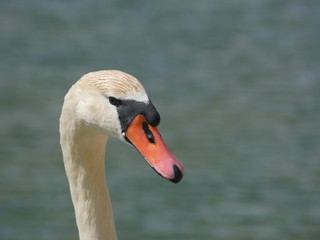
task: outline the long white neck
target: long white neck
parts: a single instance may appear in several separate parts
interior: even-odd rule
[[[117,240],[116,235],[111,203],[106,181],[105,168],[105,146],[107,142],[107,137],[87,127],[83,124],[69,121],[62,118],[60,124],[64,126],[60,126],[61,142],[62,149],[65,167],[70,187],[72,200],[75,210],[76,220],[81,240]]]

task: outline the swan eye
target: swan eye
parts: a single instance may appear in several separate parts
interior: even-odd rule
[[[109,100],[110,104],[111,104],[117,107],[121,105],[122,103],[122,101],[118,99],[113,97],[109,97]]]

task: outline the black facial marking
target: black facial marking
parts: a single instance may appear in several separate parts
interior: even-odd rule
[[[120,122],[121,124],[122,132],[125,132],[130,124],[136,116],[140,114],[144,116],[149,124],[154,127],[158,125],[160,122],[160,116],[150,100],[148,103],[140,102],[133,100],[119,100],[120,104],[115,105],[117,108],[118,113]],[[110,97],[109,100],[110,102]]]
[[[147,122],[143,122],[143,126],[142,124],[144,132],[146,135],[146,136],[150,143],[154,144],[155,143],[155,139],[153,134],[150,130],[148,125]]]

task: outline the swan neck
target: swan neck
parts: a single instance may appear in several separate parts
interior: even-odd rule
[[[69,121],[69,127],[65,129],[60,129],[61,135],[61,143],[65,166],[70,188],[72,201],[74,206],[77,225],[79,232],[79,236],[81,240],[98,240],[102,239],[117,240],[113,216],[111,202],[106,181],[105,166],[105,146],[107,142],[107,137],[89,128],[83,124],[74,124],[71,127]]]

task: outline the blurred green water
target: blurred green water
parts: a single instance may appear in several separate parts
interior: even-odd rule
[[[3,1],[0,11],[0,180],[0,239],[77,239],[77,231],[58,142],[58,120],[64,95],[73,82],[86,72],[102,69],[121,69],[134,75],[142,81],[162,117],[160,129],[169,147],[185,165],[186,175],[181,183],[174,185],[158,177],[133,149],[115,140],[109,141],[107,157],[107,171],[119,239],[319,239],[320,209],[320,156],[320,96],[320,54],[319,41],[320,3],[310,0],[302,1],[176,1],[38,1]]]

